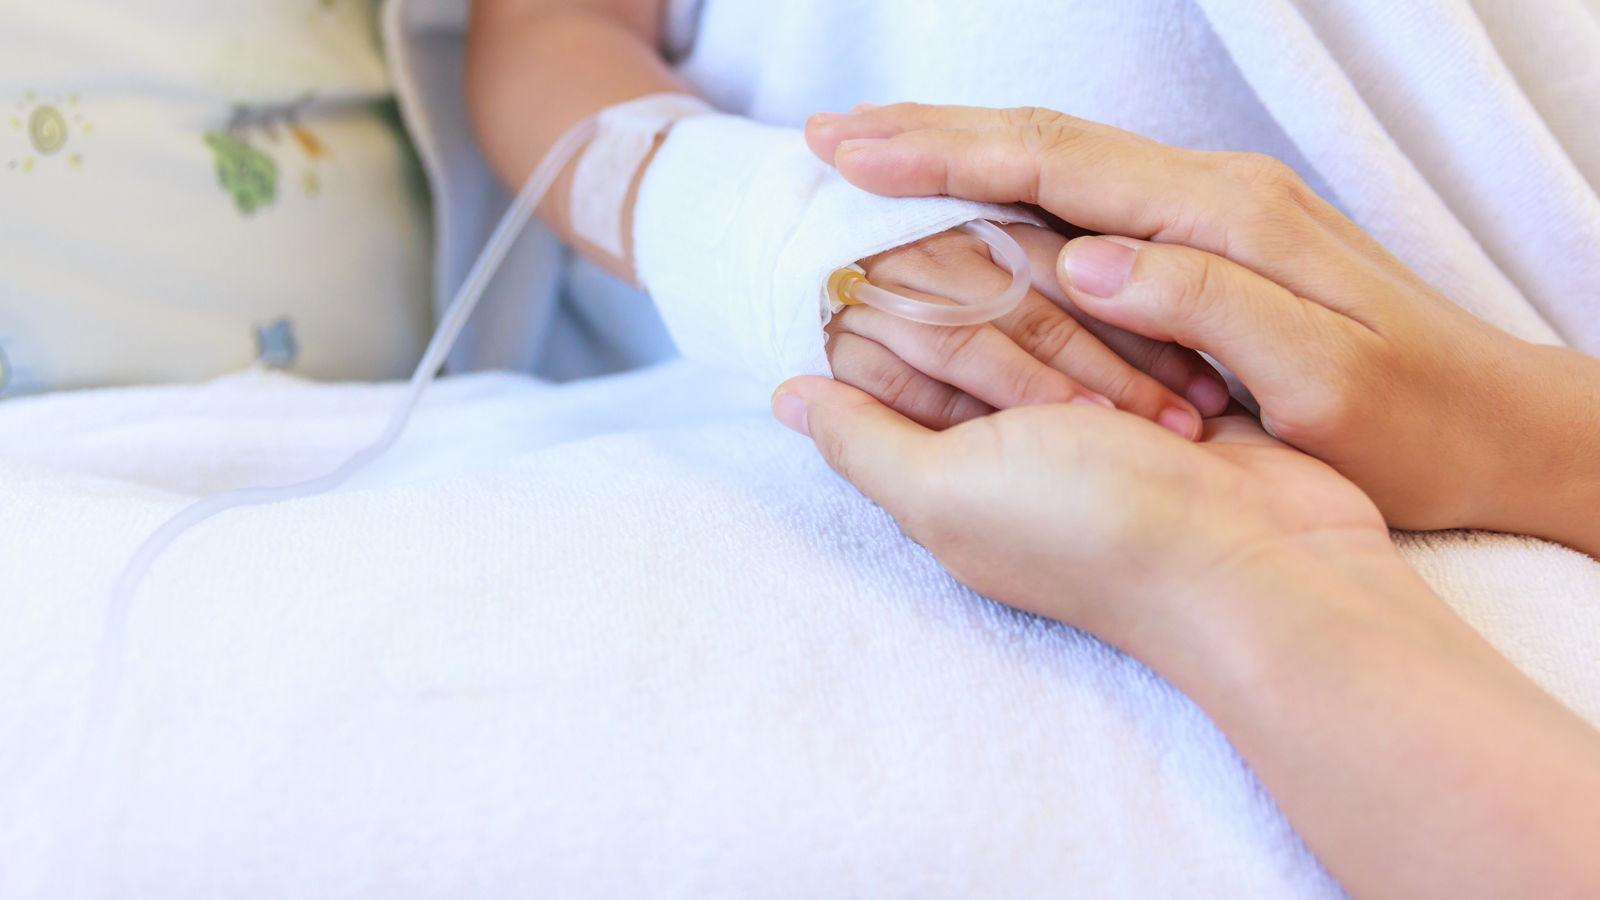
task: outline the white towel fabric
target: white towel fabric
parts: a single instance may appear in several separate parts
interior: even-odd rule
[[[1087,897],[1338,897],[1338,893],[1219,734],[1188,701],[1140,665],[1071,629],[1004,609],[960,589],[881,512],[824,469],[809,443],[769,421],[763,392],[684,363],[562,389],[503,374],[460,377],[441,383],[392,457],[338,495],[231,513],[186,536],[156,566],[131,615],[126,666],[101,778],[110,799],[65,864],[102,897]],[[66,871],[42,869],[81,716],[108,583],[139,539],[191,493],[319,471],[379,426],[398,387],[313,386],[272,375],[238,377],[199,387],[96,392],[0,404],[0,534],[0,850],[0,898],[56,897]],[[1600,566],[1576,554],[1496,536],[1437,536],[1404,540],[1406,556],[1514,661],[1600,725]]]
[[[185,537],[157,565],[132,614],[125,674],[101,781],[110,788],[75,859],[52,868],[47,850],[111,579],[136,542],[192,493],[316,473],[376,431],[397,387],[313,387],[274,377],[244,377],[201,387],[95,392],[0,405],[0,898],[52,897],[69,868],[99,896],[882,896],[1331,897],[1339,894],[1205,717],[1142,667],[1069,629],[1001,609],[956,587],[877,510],[825,470],[808,444],[767,421],[764,391],[682,364],[569,388],[489,374],[447,381],[428,399],[396,453],[343,494],[233,513]],[[1261,150],[1280,156],[1459,301],[1521,335],[1600,349],[1596,307],[1595,33],[1592,2],[1389,4],[1327,0],[990,4],[823,0],[803,5],[707,0],[687,70],[721,106],[790,126],[812,108],[901,98],[1055,106],[1189,145]],[[1401,551],[1471,623],[1571,708],[1600,726],[1600,563],[1515,536],[1401,536]],[[449,12],[391,10],[423,81],[446,85],[459,50]]]

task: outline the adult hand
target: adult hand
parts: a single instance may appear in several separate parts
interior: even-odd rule
[[[1272,439],[1247,415],[1214,418],[1198,446],[1127,413],[1082,404],[1015,407],[935,433],[914,423],[854,388],[826,378],[787,381],[773,398],[776,417],[812,438],[832,466],[885,508],[960,580],[994,599],[1084,628],[1132,653],[1189,695],[1225,733],[1314,852],[1353,897],[1595,896],[1600,884],[1592,850],[1600,836],[1600,735],[1518,672],[1447,608],[1400,559],[1371,500],[1327,466]]]
[[[894,196],[948,194],[977,200],[1035,203],[1069,223],[1107,236],[1074,239],[1060,254],[1058,274],[1063,290],[1082,311],[1113,326],[1209,352],[1238,375],[1255,396],[1271,433],[1327,462],[1366,490],[1394,526],[1409,528],[1479,527],[1537,534],[1597,553],[1600,545],[1600,362],[1572,351],[1528,344],[1493,328],[1452,304],[1312,191],[1286,165],[1259,155],[1188,151],[1046,110],[993,110],[906,104],[812,119],[807,136],[817,153],[863,189]]]
[[[1210,419],[1198,446],[1135,416],[1089,404],[1016,407],[937,432],[924,428],[850,386],[818,377],[787,381],[774,399],[774,412],[787,426],[811,435],[831,465],[895,517],[907,534],[930,550],[962,583],[998,601],[1083,628],[1148,659],[1194,645],[1193,633],[1236,618],[1213,601],[1243,582],[1260,588],[1263,564],[1286,584],[1302,577],[1305,560],[1339,559],[1345,567],[1368,561],[1390,568],[1399,561],[1382,518],[1365,494],[1326,465],[1275,440],[1244,412]]]

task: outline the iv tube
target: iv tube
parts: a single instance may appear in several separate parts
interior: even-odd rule
[[[1001,317],[1015,308],[1025,296],[1031,284],[1031,267],[1024,251],[1009,234],[991,222],[984,220],[973,220],[960,227],[988,244],[996,261],[1011,271],[1012,279],[1006,290],[991,300],[969,304],[947,305],[912,299],[877,286],[868,281],[858,265],[835,270],[825,287],[830,299],[846,306],[863,304],[908,320],[942,326],[956,326],[980,324]]]

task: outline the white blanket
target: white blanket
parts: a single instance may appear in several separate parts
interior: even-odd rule
[[[313,386],[278,376],[244,375],[193,388],[126,389],[0,404],[0,535],[0,897],[54,897],[69,872],[87,880],[93,896],[236,897],[674,896],[1105,896],[1324,897],[1338,894],[1220,735],[1190,703],[1140,665],[1071,629],[1006,610],[960,588],[873,506],[825,469],[808,443],[768,420],[764,393],[680,364],[560,389],[506,375],[463,376],[440,385],[393,456],[341,494],[230,513],[192,532],[159,561],[133,609],[114,724],[93,778],[109,790],[66,858],[51,855],[110,580],[141,537],[192,493],[319,472],[378,427],[398,387]],[[1402,541],[1407,556],[1502,650],[1592,721],[1600,724],[1600,564],[1511,537],[1441,535]]]
[[[191,533],[159,561],[133,609],[116,715],[92,779],[107,789],[68,845],[54,846],[110,581],[142,536],[196,493],[317,473],[376,431],[397,387],[311,386],[267,375],[196,387],[110,391],[0,403],[0,897],[52,897],[73,876],[94,896],[215,897],[675,896],[1043,896],[1336,897],[1338,893],[1219,734],[1194,707],[1139,665],[1072,630],[1002,609],[957,587],[879,511],[824,469],[808,444],[768,421],[763,392],[681,364],[562,389],[498,374],[461,377],[439,386],[397,452],[341,494],[233,513]],[[1600,348],[1594,273],[1600,240],[1593,133],[1595,22],[1578,0],[1548,0],[1532,15],[1507,2],[1413,4],[1206,0],[1143,35],[1178,60],[1225,58],[1230,74],[1180,68],[1192,119],[1266,116],[1280,145],[1351,213],[1464,303],[1521,334]],[[1408,559],[1512,660],[1600,726],[1600,564],[1572,552],[1511,536],[1447,534],[1399,538]],[[1133,119],[1168,95],[1131,81],[1128,95],[1090,98]],[[1082,64],[1104,89],[1131,72],[1110,52]],[[1205,106],[1222,83],[1242,85],[1257,107]],[[1081,34],[1111,48],[1137,27]],[[1110,4],[1071,5],[1114,18]]]

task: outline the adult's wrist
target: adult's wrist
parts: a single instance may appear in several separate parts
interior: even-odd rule
[[[1124,647],[1210,711],[1213,704],[1225,704],[1294,667],[1303,653],[1375,628],[1391,633],[1406,631],[1419,641],[1431,641],[1430,633],[1459,626],[1459,620],[1403,560],[1383,533],[1311,535],[1265,545],[1251,554],[1241,554],[1203,580],[1196,580],[1174,600],[1170,622],[1133,635]]]
[[[1518,355],[1517,371],[1512,372],[1502,404],[1509,407],[1491,424],[1497,433],[1486,436],[1486,444],[1495,448],[1494,475],[1473,488],[1482,499],[1478,515],[1463,526],[1531,535],[1551,540],[1600,558],[1600,360],[1566,348],[1524,344]]]
[[[1193,670],[1174,680],[1208,714],[1254,771],[1307,845],[1353,896],[1455,897],[1483,895],[1595,896],[1593,804],[1600,798],[1600,735],[1520,673],[1456,615],[1396,555],[1283,558],[1281,563],[1303,566],[1301,577],[1284,585],[1282,570],[1255,585],[1253,616],[1207,647],[1214,655],[1208,671]]]

